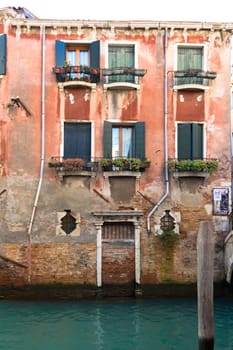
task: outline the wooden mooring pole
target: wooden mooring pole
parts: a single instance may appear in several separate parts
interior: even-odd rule
[[[213,288],[214,254],[214,245],[213,228],[211,222],[202,221],[200,224],[197,241],[197,284],[198,306],[198,350],[214,350],[214,294]]]

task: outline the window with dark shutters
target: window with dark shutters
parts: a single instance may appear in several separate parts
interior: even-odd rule
[[[93,69],[100,69],[100,41],[95,41],[89,44],[85,43],[73,43],[71,42],[67,43],[56,39],[55,44],[55,55],[56,67],[64,67],[65,62],[72,66],[79,66],[83,64],[80,57],[80,52],[82,52],[84,47],[88,54],[88,59],[87,57],[88,65],[85,61],[85,66],[89,67],[90,80],[95,82],[95,83],[99,81],[99,76],[93,76]],[[69,50],[76,51],[76,62],[69,62],[68,54]],[[73,76],[70,77],[74,77],[75,73],[74,71]]]
[[[177,139],[178,145],[178,158],[179,160],[186,159],[192,159],[190,160],[199,159],[203,159],[203,124],[199,123],[179,123],[177,129],[178,127],[178,135]]]
[[[144,122],[140,122],[130,125],[131,126],[123,124],[117,124],[106,121],[104,122],[103,145],[103,154],[104,158],[112,158],[114,153],[113,151],[112,136],[113,128],[117,128],[122,129],[125,127],[129,128],[130,127],[132,128],[133,134],[131,149],[131,152],[130,157],[134,157],[142,159],[146,158],[145,157],[145,124]],[[119,158],[123,156],[123,154],[119,154]],[[119,135],[121,134],[120,132]]]

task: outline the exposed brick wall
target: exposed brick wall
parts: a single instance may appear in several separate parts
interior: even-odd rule
[[[28,278],[28,269],[26,268],[27,264],[27,254],[28,250],[26,245],[14,244],[1,244],[0,268],[0,286],[18,286],[22,285],[27,284]],[[2,257],[8,258],[8,260]]]
[[[103,245],[103,256],[102,263],[103,267],[102,271],[103,275],[102,277],[103,281],[103,284],[123,284],[134,283],[135,277],[135,256],[134,243],[109,242],[105,242]]]
[[[12,262],[4,260],[0,256],[0,286],[15,286],[24,285],[28,283],[30,276],[30,269],[31,271],[31,284],[51,284],[55,283],[74,284],[96,284],[96,244],[64,243],[51,243],[45,244],[41,244],[32,244],[31,249],[31,260],[27,246],[18,244],[7,244],[1,245],[4,251],[4,256],[15,261],[26,265],[29,268],[23,268]]]
[[[48,244],[32,244],[32,283],[55,283],[96,284],[96,244],[65,243],[57,244],[52,243]]]

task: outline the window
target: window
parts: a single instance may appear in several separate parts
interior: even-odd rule
[[[125,45],[121,46],[115,45],[110,45],[108,49],[108,64],[109,68],[118,68],[116,67],[123,68],[121,67],[134,68],[135,66],[135,53],[134,46],[132,45]],[[132,75],[126,74],[116,74],[109,77],[109,82],[134,82],[134,78]]]
[[[204,48],[202,47],[198,47],[178,46],[177,56],[177,70],[180,71],[186,71],[187,73],[184,78],[180,78],[179,77],[178,82],[188,84],[202,84],[203,79],[195,76],[195,71],[202,71],[203,69],[203,54]]]
[[[66,56],[66,61],[72,66],[81,65],[85,66],[89,66],[90,65],[89,60],[89,48],[87,45],[82,46],[78,46],[76,47],[67,45]]]
[[[112,122],[104,121],[104,158],[111,158],[124,157],[128,158],[133,157],[144,159],[145,157],[145,122],[138,122],[134,124],[129,125],[110,123]]]
[[[89,161],[91,157],[91,123],[80,123],[64,122],[64,158],[80,158],[86,161]]]
[[[74,212],[70,209],[64,209],[64,211],[58,212],[57,213],[56,232],[56,236],[72,236],[70,237],[80,236],[80,223],[81,219],[80,217],[80,213]]]
[[[69,234],[76,229],[76,220],[72,214],[70,209],[66,210],[65,209],[66,214],[61,220],[61,227],[63,231],[67,234]]]
[[[132,157],[133,145],[133,128],[131,127],[124,127],[121,126],[117,127],[112,127],[112,157],[114,158],[121,157],[125,157],[127,158]]]
[[[83,68],[88,67],[90,66],[89,57],[89,47],[87,46],[81,46],[75,47],[67,45],[66,55],[66,59],[67,63],[71,66],[82,66]],[[79,74],[79,78],[87,78],[87,74],[85,73],[85,69],[83,69]],[[74,79],[76,78],[77,74],[75,73],[71,73],[71,78]]]
[[[57,40],[55,50],[56,48],[56,67],[63,67],[66,61],[70,66],[78,66],[89,67],[99,69],[100,67],[100,42],[96,41],[89,44],[82,44],[66,43],[62,41]],[[79,78],[83,78],[88,72],[82,71]],[[76,74],[71,72],[71,77],[75,78]],[[89,70],[88,74],[91,74]]]
[[[5,75],[6,73],[6,38],[7,40],[6,34],[2,34],[1,36],[0,34],[0,75]]]
[[[177,139],[178,160],[187,159],[192,159],[190,160],[199,159],[203,159],[203,124],[199,123],[179,123],[177,126],[177,133],[178,131]]]

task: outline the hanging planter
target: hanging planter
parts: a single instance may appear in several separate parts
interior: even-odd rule
[[[114,68],[103,69],[102,73],[104,73],[102,74],[106,76],[115,75],[120,75],[127,74],[125,69],[123,68],[116,68],[118,67]]]
[[[211,79],[215,79],[217,75],[217,73],[215,72],[206,72],[206,78]]]
[[[133,75],[138,76],[139,76],[143,77],[146,73],[146,69],[133,69]]]

